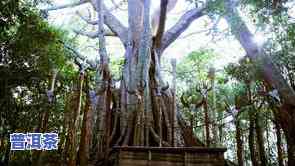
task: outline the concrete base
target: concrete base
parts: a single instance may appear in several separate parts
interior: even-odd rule
[[[130,146],[126,147],[113,147],[115,160],[114,166],[118,166],[224,166],[225,164],[224,156],[225,148],[216,148],[194,147],[139,147]]]

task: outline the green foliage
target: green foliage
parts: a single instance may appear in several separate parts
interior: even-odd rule
[[[257,65],[250,61],[250,59],[246,57],[246,58],[241,59],[238,64],[236,64],[232,63],[228,65],[225,69],[226,72],[234,78],[238,80],[239,81],[243,82],[248,83],[252,82],[256,80],[258,80],[262,77],[258,74],[258,69]]]
[[[177,70],[176,68],[177,74],[177,79],[182,81],[179,83],[183,82],[187,84],[189,85],[187,86],[192,86],[196,84],[196,82],[206,79],[208,75],[208,71],[211,66],[210,62],[216,58],[217,56],[218,55],[214,54],[212,50],[200,49],[202,50],[195,51],[191,53],[177,64]]]
[[[5,154],[9,149],[8,139],[9,133],[16,132],[33,132],[36,128],[40,127],[40,116],[44,111],[48,111],[49,107],[48,99],[46,94],[51,80],[52,70],[59,70],[55,91],[55,99],[50,111],[52,119],[49,119],[49,131],[58,131],[63,121],[62,117],[65,100],[65,96],[68,92],[71,86],[75,74],[76,77],[75,69],[71,61],[72,53],[67,50],[60,41],[71,43],[72,41],[67,38],[67,33],[56,29],[48,25],[31,6],[19,1],[1,1],[0,12],[1,14],[0,19],[1,23],[0,48],[1,51],[0,58],[0,136],[1,142],[6,142],[6,144],[1,144],[1,149],[5,149],[0,151],[0,164],[3,159],[6,160]],[[12,160],[23,161],[22,164],[30,164],[30,153],[23,152],[27,154],[12,155]]]
[[[110,66],[112,75],[115,80],[119,80],[121,77],[123,67],[124,63],[124,59],[123,57],[119,58],[115,58],[111,57],[110,60]]]
[[[287,12],[283,12],[283,13],[272,15],[271,14],[271,18],[274,20],[268,25],[272,27],[270,33],[269,31],[271,37],[265,45],[265,49],[270,57],[271,57],[273,61],[281,71],[292,87],[295,88],[295,58],[294,54],[295,38],[295,25],[292,18]]]
[[[225,1],[223,0],[213,0],[215,1],[210,1],[210,3],[208,3],[208,8],[207,6],[209,14],[210,15],[223,15],[225,12]]]
[[[278,1],[268,0],[242,0],[241,3],[243,5],[247,5],[252,7],[253,11],[254,12],[258,12],[262,10],[270,10],[275,11],[276,9],[276,12],[281,12],[287,8],[284,8],[284,4],[289,0]]]
[[[202,98],[201,94],[196,91],[196,89],[204,88],[203,85],[206,84],[208,85],[210,81],[208,74],[209,70],[212,65],[210,64],[217,56],[218,55],[214,54],[212,50],[200,49],[202,50],[194,51],[191,53],[177,64],[176,72],[178,93],[179,96],[183,96],[184,99],[189,102],[196,102],[201,100]]]
[[[243,9],[247,9],[247,12],[250,12],[250,16],[254,24],[259,28],[260,28],[264,29],[266,25],[271,24],[275,22],[279,23],[283,21],[283,19],[285,19],[288,14],[287,12],[289,8],[287,7],[286,3],[288,3],[288,0],[281,1],[263,0],[242,0],[241,2],[241,6]]]
[[[0,17],[1,15],[0,22],[0,38],[3,39],[7,39],[10,35],[11,27],[16,24],[16,20],[15,19],[16,16],[21,14],[19,7],[19,4],[17,0],[5,0],[0,2]],[[2,43],[2,40],[1,41]]]
[[[0,98],[0,138],[4,145],[0,144],[0,164],[8,146],[8,134],[12,132],[31,132],[40,125],[40,114],[50,109],[49,130],[59,132],[64,120],[64,110],[73,81],[77,79],[77,71],[71,60],[72,54],[60,41],[76,46],[74,42],[68,38],[68,33],[49,26],[39,15],[33,7],[38,1],[32,0],[28,3],[16,0],[8,0],[0,2]],[[248,58],[242,59],[239,63],[228,65],[224,71],[218,71],[214,78],[208,77],[208,72],[217,56],[212,50],[201,49],[193,52],[179,62],[177,66],[177,92],[190,104],[189,108],[180,104],[181,109],[188,120],[194,119],[194,129],[200,136],[203,131],[203,113],[200,108],[195,108],[193,104],[201,100],[204,96],[195,90],[197,86],[201,91],[208,87],[201,86],[205,84],[209,86],[215,80],[215,89],[210,91],[206,97],[209,109],[215,109],[221,115],[218,120],[228,116],[226,110],[228,106],[234,107],[238,106],[242,112],[239,116],[243,130],[248,128],[248,113],[250,109],[261,112],[264,116],[270,112],[267,106],[257,107],[266,100],[258,94],[261,82],[257,81],[262,77],[258,73],[258,66],[253,64]],[[274,26],[274,37],[269,44],[268,53],[287,78],[291,85],[295,88],[294,78],[295,68],[295,56],[293,55],[295,43],[295,26],[289,22],[286,10],[281,4],[273,10],[273,1],[253,0],[243,0],[241,6],[250,9],[253,22],[261,27],[266,24]],[[55,98],[53,103],[50,107],[46,94],[49,85],[51,73],[55,69],[59,70],[55,91]],[[216,19],[220,15],[224,15],[224,0],[216,0],[209,3],[208,9],[210,18]],[[120,80],[124,58],[110,58],[111,74],[115,80]],[[11,155],[11,160],[23,164],[30,164],[31,152],[27,151]],[[231,150],[235,148],[234,139],[235,134],[232,125],[226,130],[227,141]],[[250,105],[247,96],[247,90],[251,91],[256,100]],[[91,71],[89,75],[94,79],[95,72]],[[50,155],[58,157],[56,152]],[[214,102],[213,95],[217,96]],[[93,79],[90,84],[95,84]],[[263,121],[269,117],[263,117]],[[75,24],[80,23],[74,20]]]

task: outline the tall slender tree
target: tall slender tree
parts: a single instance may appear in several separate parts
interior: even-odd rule
[[[231,28],[231,30],[246,52],[248,57],[260,67],[262,78],[268,86],[272,89],[276,89],[282,99],[282,104],[278,113],[280,117],[282,117],[280,122],[283,130],[286,136],[288,147],[288,165],[295,165],[295,134],[294,136],[295,130],[295,114],[294,109],[295,105],[294,102],[295,98],[295,94],[294,90],[288,83],[280,71],[275,65],[273,61],[267,53],[260,47],[257,44],[254,40],[254,36],[240,16],[237,9],[238,1],[230,0],[226,0],[225,3],[226,14],[225,17]]]

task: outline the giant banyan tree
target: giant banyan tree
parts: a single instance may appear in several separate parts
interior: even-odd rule
[[[165,25],[166,13],[174,7],[177,1],[171,1],[165,0],[161,2],[161,9],[154,14],[152,20],[150,20],[150,0],[141,1],[135,0],[128,0],[128,9],[129,17],[128,21],[129,27],[124,27],[116,17],[109,11],[106,8],[103,1],[81,1],[76,5],[84,3],[91,3],[94,8],[97,12],[98,17],[98,21],[88,20],[81,16],[87,22],[97,25],[97,32],[94,37],[99,39],[99,60],[96,65],[91,65],[97,72],[95,92],[87,94],[87,100],[85,105],[81,135],[79,153],[80,162],[87,162],[90,153],[89,150],[91,146],[98,160],[107,159],[112,146],[171,146],[196,146],[201,144],[197,139],[193,137],[192,132],[186,129],[185,122],[177,123],[181,118],[177,118],[174,89],[169,88],[169,85],[163,81],[160,71],[160,60],[163,52],[189,25],[193,19],[201,16],[204,9],[192,10],[185,14],[179,22],[168,31],[164,33]],[[67,139],[71,144],[65,149],[69,155],[69,161],[70,165],[76,165],[76,147],[78,143],[77,134],[77,128],[79,122],[78,115],[80,114],[82,89],[85,78],[83,66],[80,66],[80,75],[74,88],[74,93],[70,101],[77,101],[70,106],[72,114],[69,126],[69,134]],[[109,67],[109,59],[105,44],[105,35],[115,35],[120,39],[125,48],[125,62],[121,81],[119,89],[114,88]],[[105,25],[111,30],[111,34],[107,34],[104,25]],[[64,6],[48,9],[49,10],[63,8],[69,6]],[[152,34],[151,22],[153,25],[155,35]],[[76,32],[81,34],[88,35],[84,32]]]
[[[66,140],[60,145],[65,147],[64,153],[67,157],[68,165],[76,165],[78,160],[80,165],[86,165],[90,159],[106,164],[112,152],[112,147],[117,146],[175,147],[186,146],[203,146],[201,142],[194,136],[192,131],[186,124],[176,106],[175,85],[169,85],[163,80],[160,68],[162,55],[165,49],[185,31],[193,21],[207,14],[210,0],[186,12],[175,25],[165,31],[165,22],[167,14],[174,8],[177,0],[161,0],[160,7],[155,13],[150,14],[151,0],[128,0],[128,27],[124,26],[117,17],[113,15],[102,0],[81,0],[72,4],[52,7],[44,10],[44,12],[72,7],[87,3],[91,4],[97,13],[98,19],[93,21],[79,13],[81,18],[88,23],[97,27],[97,31],[93,33],[78,31],[76,33],[99,39],[98,60],[94,63],[88,61],[73,49],[78,58],[82,59],[91,68],[96,71],[96,84],[94,89],[90,88],[88,81],[89,77],[85,72],[85,65],[80,65],[80,74],[77,79],[68,103],[69,117],[65,120],[68,132]],[[261,65],[261,73],[270,90],[277,89],[282,98],[282,105],[278,113],[288,142],[289,165],[295,165],[295,135],[294,108],[295,94],[282,76],[263,50],[258,47],[253,40],[253,36],[248,28],[239,15],[236,1],[230,0],[225,0],[225,17],[235,36],[247,53],[248,57]],[[115,87],[111,76],[105,38],[108,36],[118,37],[125,49],[123,70],[119,88]],[[86,100],[82,111],[82,93],[86,91]],[[81,131],[79,128],[80,124],[79,115],[83,114]],[[79,148],[77,156],[77,146]],[[65,44],[66,47],[71,48]]]

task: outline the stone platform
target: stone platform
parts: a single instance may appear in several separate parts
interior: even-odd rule
[[[216,148],[194,147],[146,147],[129,146],[125,147],[113,147],[115,160],[114,166],[119,166],[224,166],[225,164],[224,156],[225,148]]]

